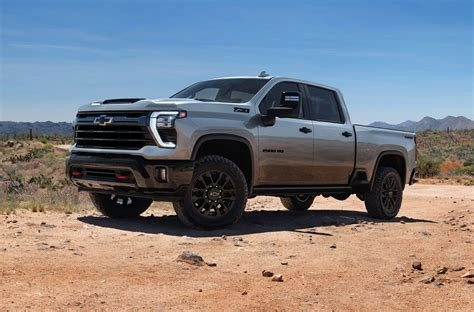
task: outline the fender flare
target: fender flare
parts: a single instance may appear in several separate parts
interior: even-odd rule
[[[372,190],[373,185],[375,178],[376,173],[380,163],[380,160],[385,156],[399,156],[403,158],[404,164],[405,176],[406,174],[406,161],[405,157],[402,152],[395,150],[387,150],[389,151],[384,151],[380,153],[378,157],[375,165],[374,168],[370,183],[370,190]],[[405,180],[402,181],[403,189],[405,186]]]
[[[249,141],[245,138],[240,136],[229,134],[208,134],[200,137],[196,142],[193,149],[191,156],[191,160],[196,160],[197,155],[199,150],[204,143],[215,140],[222,140],[233,141],[245,144],[248,148],[250,155],[251,177],[249,188],[249,195],[253,189],[253,182],[255,178],[255,170],[253,149]]]

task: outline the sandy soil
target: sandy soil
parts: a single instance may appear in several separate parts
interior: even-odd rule
[[[143,217],[132,220],[111,220],[94,213],[75,215],[18,212],[17,216],[0,216],[0,310],[217,310],[275,311],[298,310],[308,311],[319,310],[384,310],[471,311],[474,303],[474,279],[460,277],[468,272],[474,273],[474,188],[470,186],[416,185],[407,188],[399,217],[389,222],[380,222],[367,217],[363,204],[353,196],[344,202],[318,197],[311,210],[299,214],[283,210],[277,198],[263,197],[250,200],[243,221],[227,229],[209,232],[190,230],[181,225],[170,209],[152,209]],[[197,253],[214,266],[198,266],[176,261],[179,254],[187,250]],[[283,275],[283,282],[276,282],[262,275],[262,269]],[[411,265],[416,261],[422,262],[422,271],[414,270]],[[437,275],[437,270],[445,265],[447,273]]]

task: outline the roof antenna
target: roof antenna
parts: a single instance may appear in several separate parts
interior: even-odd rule
[[[262,71],[259,75],[258,77],[266,77],[271,76],[265,72],[267,71]]]

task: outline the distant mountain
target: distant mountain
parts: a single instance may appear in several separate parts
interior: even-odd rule
[[[451,130],[455,130],[474,129],[474,121],[470,119],[463,116],[453,117],[455,116],[448,116],[442,119],[435,119],[431,117],[425,117],[417,122],[409,120],[398,124],[390,124],[382,122],[375,122],[370,124],[370,126],[382,127],[384,128],[405,130],[417,132],[428,130],[447,130],[448,128]]]
[[[4,121],[0,121],[0,136],[11,135],[20,135],[29,134],[30,128],[35,136],[42,135],[52,135],[71,136],[73,135],[72,124],[65,122],[53,122],[49,121],[45,122],[20,122]]]

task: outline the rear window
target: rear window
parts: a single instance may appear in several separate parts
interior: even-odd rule
[[[231,78],[229,79],[219,79],[200,82],[190,86],[172,96],[171,98],[185,98],[194,99],[199,101],[210,102],[244,103],[249,101],[270,79],[254,78]]]

